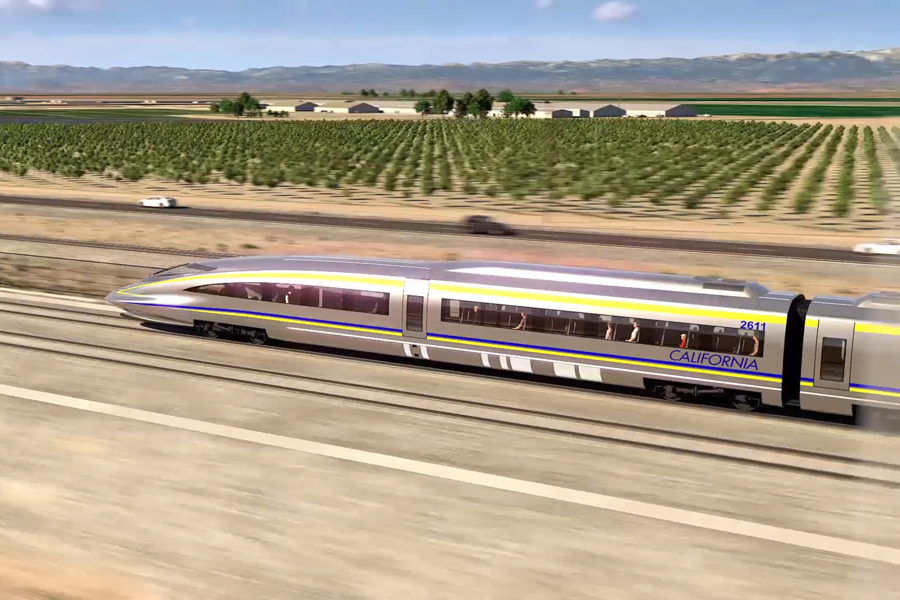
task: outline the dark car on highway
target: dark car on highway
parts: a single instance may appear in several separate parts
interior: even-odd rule
[[[514,235],[514,229],[504,223],[492,219],[491,217],[482,215],[475,215],[467,217],[464,221],[464,225],[469,233],[478,234],[501,235]]]

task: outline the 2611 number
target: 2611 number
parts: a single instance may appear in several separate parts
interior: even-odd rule
[[[756,330],[765,331],[766,327],[766,323],[757,321],[748,321],[742,320],[741,322],[740,329],[747,330]]]

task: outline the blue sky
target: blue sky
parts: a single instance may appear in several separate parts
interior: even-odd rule
[[[518,60],[579,60],[605,58],[691,57],[744,52],[771,52],[866,49],[900,46],[900,0],[709,0],[387,0],[0,0],[0,60],[101,67],[151,65],[237,70],[252,67],[342,64],[380,62],[401,64],[495,62]]]

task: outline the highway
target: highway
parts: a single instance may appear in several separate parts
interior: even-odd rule
[[[121,572],[136,587],[156,589],[165,598],[361,598],[634,599],[661,596],[677,599],[770,598],[900,598],[900,439],[836,424],[664,403],[602,390],[476,374],[299,348],[263,347],[212,340],[144,326],[120,316],[117,309],[95,300],[2,289],[0,293],[0,426],[5,449],[0,458],[0,557],[29,552],[52,564],[101,565]]]
[[[516,237],[522,239],[573,244],[580,244],[751,256],[865,264],[900,264],[900,256],[864,255],[844,249],[670,238],[542,229],[518,229]],[[373,230],[384,230],[445,235],[468,235],[460,224],[416,221],[402,221],[372,218],[351,218],[327,215],[284,212],[181,207],[172,211],[179,215],[202,218],[312,225]],[[30,197],[0,196],[0,204],[43,206],[124,212],[145,213],[149,210],[133,203]]]

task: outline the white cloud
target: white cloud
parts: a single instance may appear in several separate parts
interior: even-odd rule
[[[537,8],[542,9],[552,8],[554,6],[555,0],[536,0],[535,4]]]
[[[602,22],[629,19],[637,10],[637,5],[616,0],[605,3],[596,8],[592,13],[594,18]]]
[[[9,13],[48,13],[64,11],[73,11],[94,10],[102,7],[104,0],[0,0],[0,12]]]

